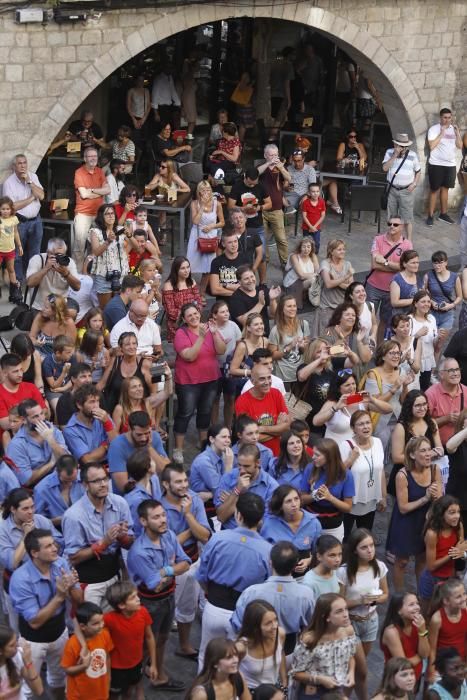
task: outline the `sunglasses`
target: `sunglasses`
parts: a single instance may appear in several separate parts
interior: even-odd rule
[[[402,223],[392,222],[387,222],[387,226],[392,227],[399,227],[401,224]]]
[[[343,369],[342,369],[337,372],[337,376],[340,378],[342,378],[346,376],[350,376],[353,374],[353,370],[350,368],[345,368]]]
[[[52,293],[47,296],[47,299],[50,304],[55,304],[56,300],[56,295]]]

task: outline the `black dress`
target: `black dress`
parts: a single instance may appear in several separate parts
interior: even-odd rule
[[[104,389],[105,405],[108,412],[112,413],[119,401],[122,383],[125,378],[122,376],[121,369],[122,357],[116,357],[115,364],[111,372],[110,376]],[[146,380],[142,371],[142,364],[145,358],[141,357],[138,361],[135,373],[130,376],[140,378],[143,384],[145,397],[149,396],[149,390],[146,383]]]
[[[388,481],[387,488],[387,493],[396,498],[395,479],[397,474],[399,470],[406,465],[399,463],[393,465]],[[435,446],[434,437],[434,433],[431,427],[428,425],[424,436],[428,439],[432,448],[436,447]],[[410,429],[403,425],[405,436],[404,434],[405,446],[411,438],[416,437],[410,430]]]

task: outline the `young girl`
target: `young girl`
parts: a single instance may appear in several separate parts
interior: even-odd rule
[[[240,660],[240,669],[250,690],[255,688],[262,683],[280,683],[283,687],[287,687],[287,674],[283,647],[285,639],[285,632],[278,624],[278,618],[272,605],[264,600],[257,600],[249,603],[246,608],[236,645]]]
[[[456,649],[452,648],[447,648],[439,651],[435,663],[436,669],[442,678],[433,684],[428,691],[426,696],[427,700],[466,700],[467,696],[467,687],[465,681],[465,656],[460,656]]]
[[[432,682],[435,680],[435,659],[440,649],[454,647],[462,659],[466,659],[467,647],[466,641],[467,635],[467,620],[466,597],[463,583],[460,579],[451,578],[437,587],[433,602],[434,612],[429,623],[430,665],[428,671],[428,680]]]
[[[0,197],[0,266],[4,260],[5,262],[9,277],[9,301],[15,304],[19,304],[22,300],[21,287],[17,280],[14,267],[15,259],[15,245],[17,248],[17,254],[22,257],[23,253],[18,227],[19,220],[15,214],[13,202],[9,197]]]
[[[112,418],[117,430],[121,433],[125,433],[129,431],[128,419],[131,412],[138,411],[143,411],[148,412],[152,419],[151,423],[155,426],[155,421],[154,410],[147,399],[145,399],[145,387],[142,380],[139,376],[134,376],[123,379],[121,386],[121,391],[119,400],[112,413]]]
[[[349,610],[350,619],[358,640],[361,641],[364,654],[356,653],[356,693],[359,698],[366,696],[366,686],[367,668],[366,659],[377,636],[378,624],[377,606],[385,603],[388,597],[387,566],[382,562],[376,559],[374,539],[370,532],[363,528],[357,528],[349,536],[348,543],[347,564],[340,568],[337,573],[337,577],[344,590],[343,590]]]
[[[372,700],[410,700],[416,683],[416,679],[414,671],[409,661],[404,658],[392,658],[385,664],[383,676],[380,688]]]
[[[297,700],[306,700],[311,695],[318,699],[328,690],[339,688],[351,689],[354,683],[355,655],[358,641],[351,625],[346,602],[342,596],[332,593],[327,593],[318,598],[310,625],[301,636],[300,642],[294,649],[290,673],[293,679],[299,683],[299,689],[295,696]]]
[[[315,566],[305,574],[302,583],[310,587],[314,594],[316,600],[322,595],[326,593],[340,593],[340,584],[336,573],[340,566],[342,561],[342,544],[335,536],[325,534],[320,536],[316,543],[315,560],[314,559]]]
[[[102,331],[87,330],[84,335],[81,341],[79,351],[77,354],[79,362],[83,362],[91,367],[92,375],[92,382],[95,384],[101,380],[105,369],[109,362],[109,352],[104,346],[104,336]]]
[[[21,646],[19,646],[15,632],[9,626],[2,624],[0,628],[0,697],[4,700],[19,700],[24,696],[22,690],[23,681],[28,685],[34,695],[39,696],[44,692],[40,674],[33,665],[30,645],[25,639],[21,639]]]
[[[380,641],[385,660],[396,657],[406,657],[414,669],[418,685],[422,673],[423,659],[428,658],[430,650],[425,621],[420,611],[420,606],[416,595],[409,592],[392,594],[381,630]]]
[[[80,342],[87,330],[91,330],[103,333],[106,347],[110,349],[110,333],[106,327],[103,312],[99,307],[92,307],[87,313],[82,322],[82,325],[78,328],[77,333],[78,342]]]
[[[463,558],[467,543],[464,542],[464,535],[459,503],[457,499],[449,495],[445,495],[434,502],[428,514],[424,530],[424,537],[426,549],[426,567],[420,575],[419,586],[419,594],[422,600],[422,607],[426,611],[434,589],[437,584],[455,575],[455,560]]]
[[[157,269],[155,260],[151,259],[144,259],[139,266],[140,276],[144,283],[141,296],[149,306],[149,317],[155,321],[160,311],[162,301],[161,284],[161,276]]]
[[[196,677],[184,700],[223,700],[235,698],[235,700],[251,700],[251,696],[244,678],[239,670],[239,658],[234,642],[223,638],[215,638],[210,640],[206,648],[204,664],[200,675]]]

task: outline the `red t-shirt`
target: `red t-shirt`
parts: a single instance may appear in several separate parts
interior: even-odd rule
[[[277,419],[280,413],[289,413],[283,396],[281,392],[275,388],[271,388],[268,394],[262,399],[257,399],[251,394],[251,390],[247,391],[237,398],[235,405],[235,415],[246,414],[257,421],[259,426],[271,426],[277,424]],[[277,435],[262,443],[270,448],[275,456],[279,456],[280,446],[280,439]]]
[[[320,197],[315,205],[311,202],[310,197],[306,196],[302,203],[302,213],[306,213],[305,214],[308,220],[311,225],[315,226],[317,221],[319,220],[322,214],[326,212],[326,205],[324,199]],[[303,219],[302,230],[307,231],[308,227]]]
[[[147,626],[152,624],[152,619],[149,613],[145,607],[141,606],[130,618],[121,613],[113,611],[104,614],[104,621],[106,626],[110,632],[114,646],[111,656],[111,667],[117,669],[129,669],[134,667],[142,661],[143,657],[143,648],[145,636],[145,630]]]
[[[128,258],[130,271],[133,271],[137,263],[141,264],[142,260],[151,258],[151,253],[145,249],[142,254],[138,253],[136,250],[132,249],[128,254]],[[138,265],[138,272],[140,268]]]
[[[27,399],[34,399],[43,408],[45,408],[45,401],[35,384],[28,382],[20,382],[17,392],[12,392],[6,389],[4,385],[0,383],[0,418],[7,417],[10,408],[17,405]]]

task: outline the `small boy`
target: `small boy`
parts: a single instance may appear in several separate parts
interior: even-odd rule
[[[84,650],[77,635],[72,636],[66,643],[62,658],[61,665],[65,672],[67,677],[66,700],[108,700],[110,688],[110,660],[109,655],[114,646],[110,633],[104,626],[103,614],[101,608],[94,603],[86,602],[79,606],[76,611],[76,620],[86,645]]]
[[[144,259],[153,259],[158,270],[162,270],[162,263],[155,247],[148,239],[148,234],[142,229],[136,229],[132,237],[128,239],[129,243],[129,247],[128,256],[130,271],[133,274],[139,274],[139,271],[141,263]]]
[[[304,445],[306,453],[309,457],[313,457],[313,448],[309,444],[310,434],[310,430],[308,425],[305,420],[295,419],[290,423],[290,429],[296,436],[300,437]]]
[[[53,342],[53,351],[51,355],[46,356],[43,362],[43,373],[46,383],[46,397],[54,413],[57,402],[62,393],[66,392],[72,388],[71,380],[69,374],[71,367],[71,362],[74,352],[74,344],[66,335],[58,335]]]
[[[11,440],[18,431],[22,426],[25,420],[19,415],[18,408],[18,404],[9,408],[8,412],[9,428],[3,432],[2,439],[3,449],[5,452]]]
[[[106,597],[113,611],[104,614],[104,623],[109,630],[114,644],[114,648],[111,654],[111,698],[116,698],[121,695],[124,700],[128,700],[133,696],[138,700],[144,700],[144,692],[142,674],[143,650],[145,643],[149,656],[149,678],[154,682],[158,676],[156,661],[156,648],[155,639],[151,627],[152,619],[146,608],[142,606],[135,586],[129,581],[123,581],[112,584],[106,592]]]
[[[148,213],[147,208],[143,205],[139,205],[134,209],[135,219],[131,223],[131,230],[133,233],[138,229],[145,231],[150,242],[156,250],[158,258],[161,258],[160,248],[156,237],[151,226],[148,221]]]
[[[302,202],[301,207],[303,220],[302,223],[303,236],[310,236],[314,240],[316,253],[319,254],[321,227],[326,214],[326,205],[324,200],[320,195],[320,184],[314,183],[309,185],[308,192]]]

